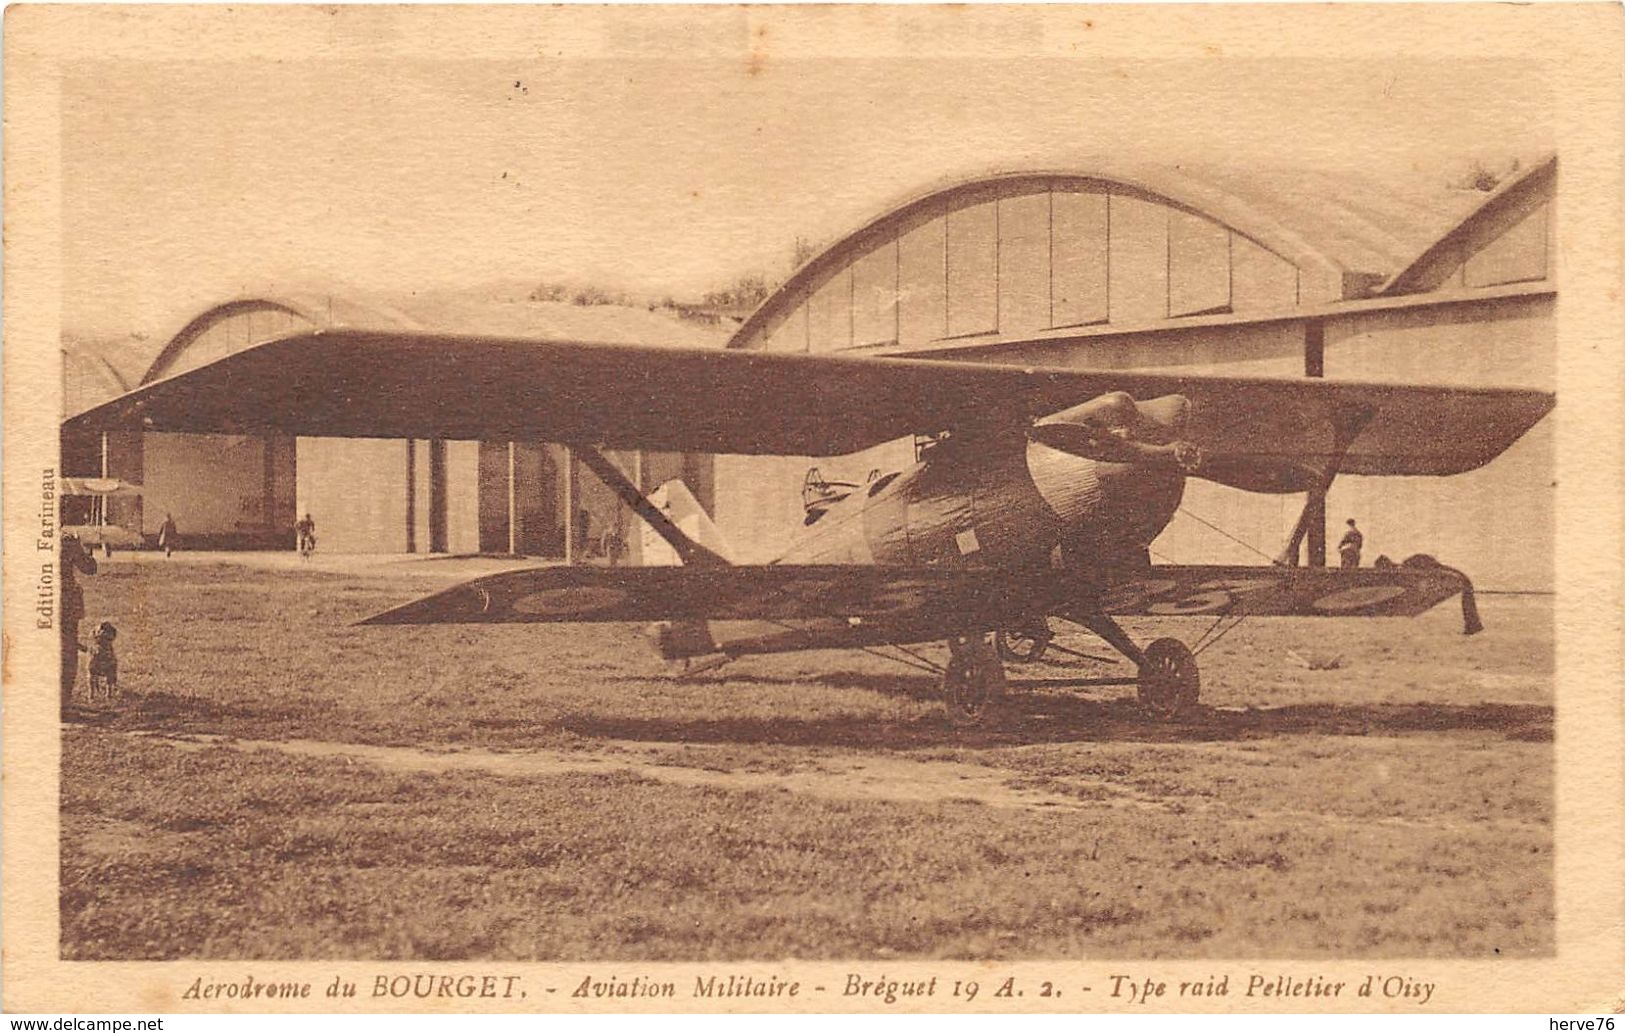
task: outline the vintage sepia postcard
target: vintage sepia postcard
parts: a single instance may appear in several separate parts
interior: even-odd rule
[[[895,7],[12,7],[5,24],[4,1008],[27,1013],[374,1012],[1617,1012],[1625,1010],[1625,753],[1622,749],[1621,9],[1615,4]]]

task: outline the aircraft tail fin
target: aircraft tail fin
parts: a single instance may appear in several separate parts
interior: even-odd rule
[[[674,479],[663,484],[649,495],[649,501],[667,515],[672,522],[688,538],[732,564],[735,560],[726,538],[682,479]],[[644,566],[663,566],[678,565],[682,562],[674,549],[651,528],[645,526],[643,531],[642,554]]]

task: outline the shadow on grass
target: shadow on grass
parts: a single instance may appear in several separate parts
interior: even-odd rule
[[[572,711],[555,716],[497,715],[469,718],[466,728],[533,734],[538,741],[564,734],[589,739],[681,744],[785,745],[872,748],[986,748],[1073,742],[1183,743],[1237,741],[1294,736],[1352,736],[1471,732],[1497,734],[1511,741],[1551,742],[1555,712],[1551,706],[1502,704],[1308,704],[1241,710],[1198,707],[1169,722],[1153,718],[1128,694],[1100,700],[1063,694],[1012,691],[996,704],[981,728],[955,728],[939,710],[912,720],[878,720],[872,715],[821,717],[708,717],[679,714],[643,717]],[[190,696],[150,693],[135,698],[133,706],[116,715],[104,712],[83,720],[127,730],[154,729],[250,735],[269,734],[268,727],[284,723],[300,734],[322,736],[307,725],[318,716],[295,708],[272,708],[244,703],[230,705]],[[918,701],[940,699],[935,678],[836,671],[808,678],[756,677],[715,681],[724,684],[852,688]]]
[[[126,697],[123,706],[116,712],[109,712],[108,724],[125,731],[155,729],[167,732],[195,732],[230,735],[240,731],[239,722],[292,721],[304,717],[293,708],[271,708],[247,703],[227,704],[204,698],[161,692],[148,692]]]
[[[767,688],[818,686],[824,688],[861,690],[897,697],[928,701],[940,700],[941,693],[937,676],[846,671],[837,671],[814,674],[783,676],[749,673],[709,673],[689,678],[641,675],[599,675],[597,680],[607,685],[646,686],[652,682],[672,681],[680,685],[712,687],[722,689],[738,687],[745,693],[752,687]]]
[[[1157,721],[1131,698],[1096,700],[1055,695],[1013,694],[1002,700],[982,728],[953,728],[941,714],[906,722],[879,723],[868,717],[838,718],[632,718],[573,713],[560,717],[557,727],[583,737],[655,742],[754,744],[856,747],[994,747],[1083,741],[1157,743],[1248,740],[1293,735],[1387,735],[1462,732],[1497,733],[1512,741],[1552,741],[1553,708],[1539,705],[1360,704],[1356,705],[1317,704],[1243,710],[1218,710],[1201,706],[1173,721]],[[935,698],[938,690],[930,679],[875,678],[874,690],[914,698]],[[856,687],[850,675],[820,681]]]

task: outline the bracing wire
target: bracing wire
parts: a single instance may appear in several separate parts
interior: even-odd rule
[[[908,655],[912,660],[890,655],[872,647],[864,646],[855,646],[858,650],[881,659],[933,675],[941,675],[945,669],[935,665],[932,661],[897,644],[888,644],[893,648]],[[764,622],[795,634],[805,634],[805,630],[782,621],[769,619]]]
[[[1179,511],[1233,542],[1245,548],[1269,562],[1273,563],[1274,559],[1248,542],[1231,534],[1218,526],[1182,506]]]
[[[892,647],[909,656],[914,658],[927,667],[933,674],[939,674],[944,673],[945,669],[926,657],[900,644],[893,644]]]
[[[1214,645],[1246,620],[1249,615],[1244,612],[1239,614],[1221,613],[1198,639],[1192,649],[1192,655],[1198,655]],[[1275,559],[1254,546],[1186,508],[1181,506],[1178,511],[1274,565]],[[1234,620],[1226,626],[1224,622],[1233,615]]]
[[[897,664],[935,676],[942,674],[942,669],[923,659],[917,663],[898,656],[893,656],[871,647],[857,647],[860,651]],[[894,645],[893,648],[897,648],[901,651],[908,652]]]
[[[1213,637],[1192,650],[1192,655],[1198,655],[1215,644],[1246,620],[1248,615],[1244,613],[1238,616],[1234,621]]]
[[[1202,644],[1217,630],[1229,614],[1226,612],[1222,612],[1216,616],[1213,623],[1207,627],[1192,647],[1193,653],[1203,648]]]

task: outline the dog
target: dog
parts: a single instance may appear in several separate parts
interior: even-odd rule
[[[79,647],[91,654],[89,664],[89,701],[94,702],[99,698],[111,701],[118,697],[118,665],[114,644],[118,631],[111,622],[103,621],[95,631],[92,647]]]

